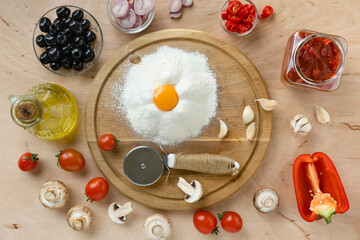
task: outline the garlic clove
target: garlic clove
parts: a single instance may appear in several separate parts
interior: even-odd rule
[[[259,102],[262,108],[267,111],[271,111],[275,109],[278,105],[278,102],[275,100],[267,99],[263,98],[259,98],[261,99],[255,99],[256,102]]]
[[[223,138],[227,135],[228,129],[228,128],[224,121],[222,121],[219,117],[218,119],[220,123],[220,130],[218,136],[218,138],[222,139]]]
[[[331,118],[329,113],[323,108],[315,104],[314,105],[316,108],[316,115],[319,122],[323,124],[330,125],[331,123]]]
[[[247,124],[253,121],[255,115],[253,110],[252,109],[250,105],[248,105],[244,108],[243,115],[243,123],[246,124]]]
[[[246,133],[247,140],[249,141],[253,140],[254,136],[255,136],[255,132],[256,128],[255,127],[255,123],[251,123],[247,128]]]
[[[298,114],[293,117],[294,118],[290,121],[290,125],[292,129],[296,136],[297,135],[304,136],[308,134],[311,130],[311,125],[306,117],[305,118],[302,114]]]

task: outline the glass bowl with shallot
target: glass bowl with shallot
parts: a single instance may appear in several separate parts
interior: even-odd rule
[[[223,5],[220,10],[219,15],[219,20],[221,25],[226,32],[239,36],[243,36],[248,34],[253,31],[257,24],[258,20],[258,15],[257,10],[253,2],[249,0],[237,1],[239,0],[227,0]]]
[[[53,8],[48,11],[40,18],[35,27],[33,35],[33,46],[36,57],[45,68],[54,73],[65,76],[79,75],[90,69],[97,61],[101,55],[103,44],[103,37],[101,28],[97,21],[88,11],[76,6],[67,5]]]
[[[155,0],[108,0],[107,5],[107,13],[110,23],[116,28],[122,32],[129,34],[133,34],[138,33],[146,29],[150,25],[154,18],[155,14]]]

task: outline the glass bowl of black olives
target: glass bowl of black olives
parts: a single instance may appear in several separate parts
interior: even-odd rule
[[[45,13],[36,24],[33,36],[33,46],[35,54],[42,65],[51,72],[64,76],[78,75],[90,69],[97,61],[101,55],[103,44],[103,38],[102,31],[97,21],[90,13],[83,9],[75,6],[68,5],[53,8]]]

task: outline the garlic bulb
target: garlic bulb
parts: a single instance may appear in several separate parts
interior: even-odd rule
[[[54,209],[56,208],[60,208],[66,205],[69,199],[69,193],[66,187],[63,182],[56,180],[49,180],[43,184],[39,191],[39,195],[38,196],[41,203],[45,207]]]
[[[302,114],[298,114],[294,116],[294,118],[290,121],[290,125],[292,129],[296,136],[297,135],[304,136],[308,134],[311,130],[311,125],[306,117],[305,118]]]
[[[243,115],[243,123],[246,124],[247,124],[253,121],[255,115],[253,110],[252,109],[250,105],[248,105],[244,108]]]
[[[255,132],[256,128],[255,127],[255,123],[251,123],[247,128],[246,133],[247,140],[249,141],[253,140],[254,136],[255,136]]]
[[[330,125],[331,121],[331,119],[329,113],[323,108],[314,104],[314,105],[316,108],[316,115],[319,122],[323,124]]]
[[[255,101],[259,102],[262,108],[267,111],[271,111],[275,109],[277,107],[278,103],[276,100],[267,99],[263,98],[259,98],[261,99],[255,99]]]
[[[78,205],[76,205],[69,210],[67,216],[67,221],[70,227],[77,231],[83,231],[87,230],[90,226],[92,222],[93,216],[91,209],[86,206]]]
[[[169,238],[171,234],[171,228],[170,224],[168,220],[164,215],[160,214],[156,214],[149,216],[145,221],[144,226],[145,228],[146,238],[150,240],[164,240],[169,239]]]
[[[220,130],[218,136],[218,138],[222,139],[223,138],[227,135],[228,129],[227,125],[219,118],[218,119],[220,123]]]

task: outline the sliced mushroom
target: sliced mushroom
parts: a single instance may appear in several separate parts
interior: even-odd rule
[[[278,205],[279,201],[278,195],[273,190],[269,189],[263,189],[256,192],[253,200],[255,208],[259,211],[265,213],[270,212],[275,210]]]
[[[70,227],[77,231],[83,231],[87,230],[90,226],[92,222],[93,216],[91,209],[86,206],[78,205],[76,205],[71,208],[68,212],[67,217],[67,221]]]
[[[39,195],[38,196],[41,203],[44,206],[51,209],[60,208],[66,205],[69,199],[69,193],[64,183],[60,181],[56,180],[49,180],[42,185],[39,191]]]
[[[171,234],[171,228],[170,224],[168,220],[164,215],[160,214],[155,214],[150,216],[145,220],[144,225],[146,236],[147,239],[152,240],[168,240]]]
[[[177,184],[178,187],[186,194],[184,198],[184,199],[186,202],[191,203],[198,201],[201,197],[203,193],[202,185],[196,180],[194,180],[189,184],[184,178],[180,177],[179,176],[179,181]]]
[[[133,211],[132,204],[131,202],[128,202],[123,205],[118,204],[118,203],[115,202],[111,204],[110,205],[108,209],[108,214],[111,220],[119,224],[124,224],[126,220],[126,216]]]

